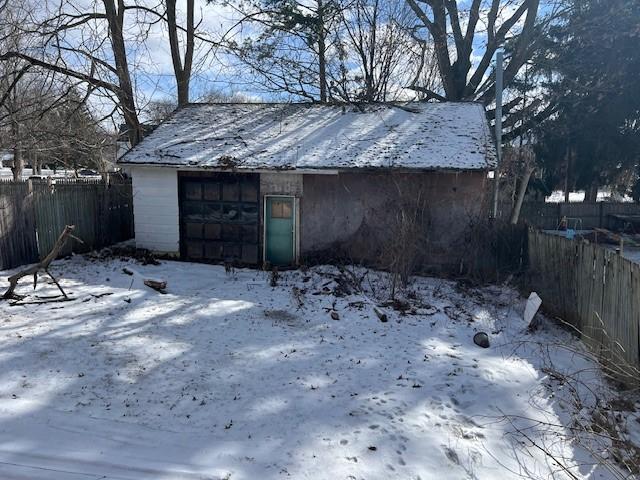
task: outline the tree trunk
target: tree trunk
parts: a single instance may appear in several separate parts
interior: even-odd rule
[[[535,170],[534,167],[527,166],[521,181],[518,192],[516,203],[513,209],[510,221],[511,224],[515,225],[518,223],[521,210],[531,176]]]
[[[599,185],[594,183],[595,184],[592,184],[586,189],[585,194],[584,202],[596,203],[597,199]]]
[[[36,175],[41,175],[42,168],[41,167],[41,161],[37,151],[33,153],[33,174]]]
[[[12,172],[14,181],[19,181],[22,177],[24,165],[23,155],[21,134],[19,120],[15,119],[12,123],[12,132],[14,145],[13,152],[14,157],[13,160]],[[16,112],[13,113],[16,115]]]
[[[21,180],[24,167],[23,153],[22,148],[20,144],[20,139],[16,139],[16,144],[14,148],[14,152],[13,167],[11,168],[13,175],[13,180],[17,181]]]
[[[182,56],[180,51],[176,13],[176,0],[166,0],[168,34],[173,66],[177,89],[178,106],[188,105],[190,97],[189,93],[192,68],[193,55],[195,42],[194,38],[195,34],[194,19],[194,0],[187,0],[187,16],[186,39],[186,45],[183,65]]]
[[[142,139],[142,129],[138,118],[128,64],[126,49],[123,34],[125,8],[124,0],[117,0],[117,8],[114,0],[102,0],[105,8],[105,12],[108,24],[110,37],[119,85],[119,89],[116,93],[121,107],[125,122],[128,128],[128,136],[132,147],[138,144]]]
[[[509,87],[524,63],[531,57],[533,50],[531,46],[538,32],[536,23],[540,0],[522,0],[518,2],[506,2],[498,0],[487,1],[477,0],[462,2],[451,0],[404,0],[419,20],[418,26],[423,26],[428,30],[433,45],[445,95],[447,101],[476,100],[488,105],[495,99],[495,84],[488,73],[492,60],[497,49],[508,42],[514,46],[512,54],[504,72],[504,86]],[[482,57],[478,60],[472,60],[472,56],[478,53],[474,48],[480,35],[487,38]],[[506,3],[515,7],[511,10],[504,8]],[[481,16],[485,17],[479,28],[478,24]],[[466,4],[464,9],[459,9],[458,4]],[[455,51],[454,61],[451,56]]]
[[[570,196],[570,180],[571,156],[572,156],[571,152],[571,148],[568,148],[566,154],[565,176],[564,187],[564,202],[569,204]]]
[[[182,96],[183,104],[189,103],[189,92],[192,69],[193,56],[195,44],[194,10],[194,0],[187,0],[187,16],[186,39],[186,43],[185,58],[183,70],[183,82],[185,91],[184,91]]]
[[[327,103],[327,90],[326,67],[326,32],[324,22],[324,5],[323,0],[317,0],[318,12],[318,44],[319,78],[320,100],[321,103]]]

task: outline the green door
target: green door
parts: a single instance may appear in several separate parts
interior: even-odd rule
[[[292,265],[294,262],[294,197],[266,197],[265,234],[266,252],[266,256],[265,260],[273,265],[281,266]]]

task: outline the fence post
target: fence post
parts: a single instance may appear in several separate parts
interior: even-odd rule
[[[556,230],[560,224],[561,220],[562,222],[563,212],[563,208],[564,202],[560,202],[559,204],[558,202],[558,209],[556,225]]]

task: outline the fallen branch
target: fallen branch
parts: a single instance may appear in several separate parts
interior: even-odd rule
[[[69,237],[76,238],[70,233],[74,230],[75,226],[71,225],[67,225],[61,233],[49,254],[41,261],[16,273],[8,278],[10,285],[6,292],[1,297],[6,300],[10,299],[17,300],[21,300],[25,297],[16,294],[15,291],[19,280],[23,277],[33,275],[34,279],[33,288],[36,289],[38,278],[38,273],[43,270],[53,281],[62,294],[65,299],[69,299],[57,280],[49,270],[49,266],[52,261],[57,258]]]
[[[162,294],[166,293],[167,282],[164,280],[145,277],[141,274],[135,270],[129,267],[124,267],[123,272],[128,275],[140,278],[146,286],[155,290]]]
[[[388,317],[387,316],[382,310],[377,307],[374,306],[373,308],[374,312],[381,322],[385,323],[388,321]]]
[[[9,304],[11,306],[36,305],[63,302],[68,302],[78,300],[75,298],[58,296],[57,298],[42,300],[27,301],[17,300]]]

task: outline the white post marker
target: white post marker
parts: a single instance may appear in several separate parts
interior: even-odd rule
[[[542,303],[541,299],[536,292],[532,292],[529,297],[526,304],[524,312],[524,319],[529,326],[531,326],[531,322],[538,311]]]

